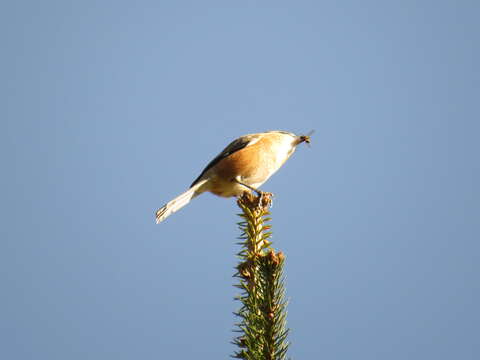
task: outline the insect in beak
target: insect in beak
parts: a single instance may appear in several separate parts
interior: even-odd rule
[[[308,145],[312,144],[311,143],[311,138],[310,138],[312,134],[313,134],[315,130],[311,130],[307,135],[303,135],[299,136],[299,143],[304,142]]]

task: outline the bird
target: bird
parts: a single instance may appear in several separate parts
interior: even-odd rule
[[[310,145],[310,136],[313,131],[306,135],[298,135],[285,131],[276,130],[259,133],[249,134],[239,137],[233,141],[211,161],[193,182],[188,190],[167,203],[156,212],[156,224],[162,222],[169,216],[186,205],[195,197],[205,192],[209,192],[221,197],[240,197],[244,192],[253,191],[261,195],[262,193],[258,188],[268,180],[286,161],[294,152],[297,146],[304,142]]]

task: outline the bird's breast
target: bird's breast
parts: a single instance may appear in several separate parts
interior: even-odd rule
[[[252,186],[255,184],[262,184],[275,172],[280,168],[293,152],[294,148],[290,142],[285,142],[283,138],[278,139],[274,137],[271,136],[262,138],[255,143],[240,150],[221,160],[217,165],[216,174],[223,179],[233,179],[239,176],[245,184]]]

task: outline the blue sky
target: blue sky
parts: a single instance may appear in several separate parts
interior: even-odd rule
[[[237,309],[233,275],[238,232],[235,201],[204,194],[160,225],[154,224],[154,211],[189,186],[206,164],[234,138],[247,133],[278,129],[301,133],[315,129],[311,147],[302,146],[262,189],[276,194],[272,210],[274,247],[287,254],[286,283],[289,300],[290,356],[295,359],[479,359],[479,174],[479,5],[473,1],[274,1],[82,1],[4,2],[0,7],[2,45],[1,78],[2,239],[0,253],[1,359],[176,359],[225,358],[233,353],[233,311]]]

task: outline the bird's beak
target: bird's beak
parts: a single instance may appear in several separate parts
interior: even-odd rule
[[[310,144],[311,140],[310,135],[313,134],[314,130],[312,130],[306,135],[301,135],[297,137],[296,141],[296,145],[297,145],[304,142],[308,144]]]

